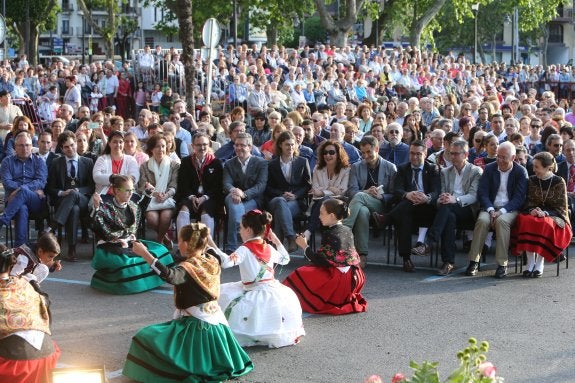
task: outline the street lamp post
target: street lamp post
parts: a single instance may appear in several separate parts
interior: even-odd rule
[[[477,59],[478,39],[478,21],[477,19],[479,7],[479,3],[471,4],[471,8],[474,15],[474,47],[473,60],[473,64],[476,64],[478,60]]]

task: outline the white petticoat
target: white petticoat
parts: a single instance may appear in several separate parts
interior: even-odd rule
[[[230,327],[242,347],[255,346],[266,346],[274,348],[296,344],[301,336],[305,335],[302,319],[302,310],[298,298],[290,288],[283,285],[276,280],[244,286],[242,282],[237,282],[222,284],[218,301],[228,320]],[[232,308],[227,313],[228,305],[233,304]],[[241,297],[237,302],[233,303],[237,297]]]

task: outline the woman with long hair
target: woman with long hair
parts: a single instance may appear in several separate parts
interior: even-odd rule
[[[138,182],[140,175],[138,164],[135,158],[124,153],[124,134],[114,130],[110,135],[106,146],[104,150],[104,154],[98,157],[93,169],[93,175],[96,186],[96,194],[112,194],[109,181],[112,174],[120,174],[130,176],[134,182]]]
[[[126,132],[124,135],[124,153],[131,156],[135,158],[138,166],[141,166],[144,162],[148,161],[149,157],[141,148],[140,140],[137,139],[136,135],[132,132]]]
[[[311,209],[307,227],[304,233],[305,238],[309,241],[311,237],[320,226],[319,212],[322,202],[330,198],[344,195],[348,187],[350,169],[349,158],[343,147],[339,142],[331,140],[324,140],[317,149],[317,163],[312,173],[312,187],[309,192],[314,202]]]

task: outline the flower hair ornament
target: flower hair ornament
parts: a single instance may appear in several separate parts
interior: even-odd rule
[[[202,223],[190,223],[190,227],[192,228],[192,232],[189,243],[192,248],[195,248],[201,238],[205,237],[208,234],[206,233],[208,229],[206,225]]]

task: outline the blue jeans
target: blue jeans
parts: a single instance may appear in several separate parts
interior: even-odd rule
[[[0,217],[0,223],[3,225],[9,226],[12,219],[15,219],[15,239],[14,246],[16,247],[28,242],[28,235],[29,213],[41,213],[45,199],[41,199],[37,193],[28,189],[20,189],[15,195],[11,201],[7,204],[3,213]]]
[[[225,197],[225,204],[228,217],[227,238],[225,248],[226,251],[235,251],[239,247],[240,243],[238,239],[239,231],[239,226],[242,216],[249,211],[258,208],[257,202],[254,200],[248,200],[242,203],[235,204],[232,200],[231,195]]]
[[[288,201],[283,197],[279,196],[272,199],[269,203],[269,210],[273,217],[273,225],[274,231],[278,238],[295,237],[295,232],[293,228],[293,217],[297,215],[300,211],[298,200]]]

